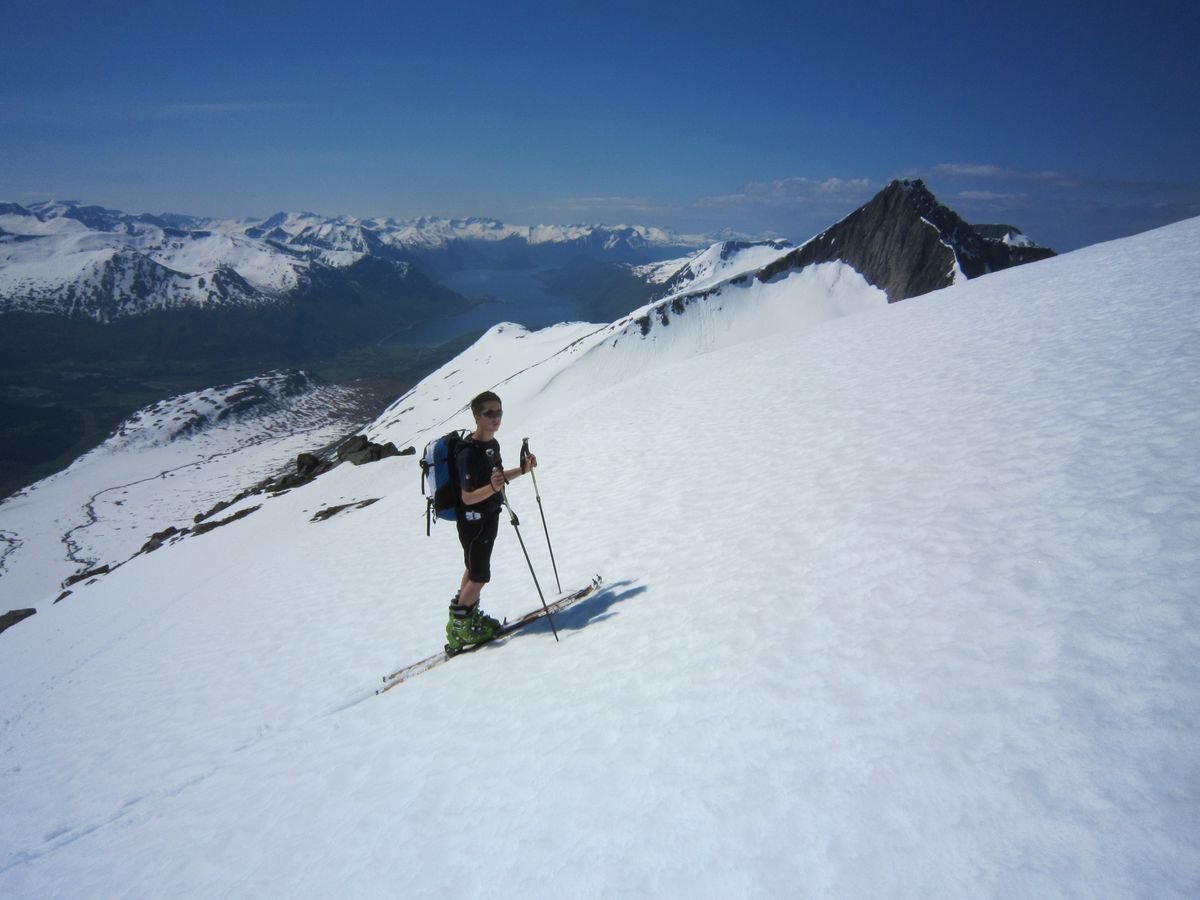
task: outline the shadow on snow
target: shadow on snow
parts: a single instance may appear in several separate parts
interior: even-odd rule
[[[632,580],[625,580],[609,584],[603,584],[592,594],[583,600],[554,615],[553,621],[559,632],[580,630],[593,623],[605,620],[616,614],[612,609],[618,604],[644,593],[648,588],[643,585],[636,585]],[[552,631],[550,622],[543,616],[521,630],[526,633],[548,633]],[[507,637],[500,643],[505,643],[519,633]]]

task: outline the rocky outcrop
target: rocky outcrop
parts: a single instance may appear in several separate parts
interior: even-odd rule
[[[360,509],[365,508],[377,502],[381,498],[370,498],[359,502],[336,505],[321,509],[310,518],[310,522],[318,522],[325,521],[347,510]]]
[[[195,516],[193,522],[198,525],[246,498],[255,495],[269,492],[278,493],[304,485],[343,462],[361,465],[394,456],[411,455],[416,451],[411,447],[401,451],[393,443],[381,444],[373,443],[364,435],[355,435],[342,443],[331,458],[324,458],[314,453],[301,453],[297,457],[294,471],[263,480],[229,499],[218,503],[208,510]],[[187,533],[186,529],[181,532],[163,532],[152,537],[143,548],[146,553],[161,546],[166,539]]]
[[[339,461],[345,461],[357,465],[378,461],[384,458],[402,455],[400,450],[392,442],[382,445],[373,443],[364,435],[356,435],[345,442],[337,449],[337,457]]]
[[[30,608],[24,609],[12,610],[0,616],[0,633],[8,629],[8,628],[29,617],[36,614],[36,609]]]
[[[80,582],[108,574],[113,567],[107,564],[70,576],[62,582],[62,588],[68,588]]]
[[[295,472],[285,474],[263,483],[262,488],[276,493],[306,484],[325,472],[335,467],[338,463],[333,460],[323,459],[311,453],[302,453],[297,456]]]
[[[257,505],[252,507],[248,507],[221,519],[211,520],[196,525],[191,530],[192,535],[199,535],[204,534],[223,526],[239,520],[248,516],[259,509],[261,505]]]
[[[145,553],[153,552],[161,547],[174,536],[186,533],[186,530],[182,530],[174,526],[172,526],[162,531],[154,534],[143,546],[140,552]]]
[[[757,273],[762,282],[788,271],[823,262],[842,261],[853,267],[872,284],[884,290],[892,303],[950,286],[959,272],[968,278],[1056,255],[1048,248],[1010,243],[983,235],[946,206],[941,205],[921,180],[903,181],[896,180],[857,211]]]

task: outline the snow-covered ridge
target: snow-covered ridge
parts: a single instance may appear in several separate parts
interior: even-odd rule
[[[633,271],[651,283],[663,284],[665,295],[704,290],[718,284],[760,270],[793,249],[795,245],[783,240],[762,241],[724,241],[716,243],[685,258],[637,267]]]
[[[227,427],[251,420],[261,435],[303,432],[338,417],[355,393],[344,387],[315,382],[303,371],[282,371],[244,380],[238,383],[179,395],[146,407],[128,418],[96,451],[104,453],[163,445],[197,436],[208,430]]]
[[[603,326],[585,323],[564,323],[532,332],[519,324],[502,323],[493,327],[459,355],[429,375],[389,406],[365,431],[369,438],[379,443],[393,442],[402,447],[417,444],[428,435],[435,435],[458,425],[454,420],[474,395],[495,384],[479,384],[479,372],[503,372],[506,381],[528,371],[532,380],[545,382],[567,358],[563,349],[590,344],[595,336],[605,330]]]
[[[0,549],[5,567],[1,569],[0,604],[26,604],[37,595],[51,600],[56,586],[73,574],[100,564],[116,564],[135,554],[151,534],[171,525],[187,526],[196,515],[286,468],[292,470],[298,453],[315,452],[357,430],[370,414],[370,401],[351,388],[321,383],[298,371],[281,371],[243,380],[234,384],[183,394],[152,405],[129,417],[107,440],[62,470],[0,502]]]
[[[764,281],[755,276],[765,260],[787,251],[786,247],[747,245],[723,255],[718,244],[698,256],[708,261],[698,266],[694,290],[684,290],[650,303],[609,324],[565,323],[533,333],[509,322],[496,326],[468,349],[422,381],[393,404],[366,431],[373,441],[416,445],[449,428],[452,414],[462,415],[461,405],[483,388],[494,388],[517,405],[571,403],[579,396],[700,356],[771,334],[807,329],[837,318],[886,308],[887,296],[844,262],[819,263]],[[479,372],[506,372],[504,379],[480,383]],[[446,407],[450,398],[457,398],[458,408]]]

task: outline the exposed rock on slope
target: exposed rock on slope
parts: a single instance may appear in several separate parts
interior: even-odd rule
[[[1016,244],[985,237],[954,212],[938,202],[922,181],[894,181],[865,205],[792,252],[762,269],[757,276],[764,282],[785,271],[823,262],[844,261],[885,292],[892,303],[953,285],[960,273],[968,280],[990,272],[1056,255],[1048,248]]]

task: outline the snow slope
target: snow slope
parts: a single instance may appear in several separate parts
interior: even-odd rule
[[[452,427],[452,416],[461,416],[471,396],[484,388],[494,388],[519,405],[532,404],[549,407],[572,403],[601,386],[608,387],[645,372],[655,371],[778,331],[801,331],[829,320],[887,306],[887,297],[843,263],[827,263],[789,271],[768,283],[739,275],[723,282],[705,278],[706,288],[693,293],[683,292],[652,302],[607,326],[568,322],[531,334],[510,322],[495,327],[475,345],[395,402],[367,432],[374,441],[418,446]],[[487,380],[492,372],[511,374],[496,383]]]
[[[759,242],[725,241],[715,243],[684,258],[659,262],[633,267],[633,272],[649,283],[667,285],[667,293],[677,293],[684,290],[700,290],[731,278],[759,270],[794,248],[789,242],[777,240]]]
[[[451,528],[426,539],[414,462],[400,458],[335,470],[230,525],[140,558],[0,635],[0,847],[0,894],[15,897],[433,897],[437,896],[1194,897],[1200,887],[1200,620],[1200,416],[1194,401],[1200,365],[1200,219],[1165,229],[977,279],[932,295],[819,323],[772,313],[773,329],[704,343],[685,313],[642,334],[635,317],[517,377],[506,353],[478,354],[452,395],[438,396],[443,421],[478,387],[501,384],[508,414],[498,438],[510,455],[531,434],[558,567],[570,585],[602,570],[608,587],[559,621],[561,644],[543,626],[376,696],[377,676],[435,650],[461,565]],[[504,524],[485,607],[509,617],[535,606],[521,550]],[[530,483],[509,488],[535,563],[549,576]],[[436,428],[434,408],[388,411],[375,430],[396,436]],[[627,345],[651,361],[623,375],[597,361]],[[378,502],[313,523],[319,509],[377,498]]]

